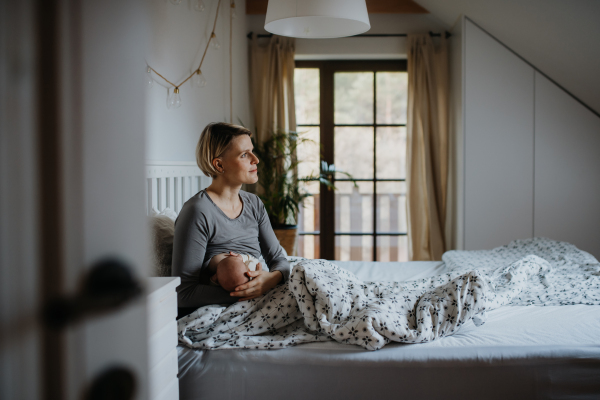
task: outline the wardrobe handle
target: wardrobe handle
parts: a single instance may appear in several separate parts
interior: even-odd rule
[[[68,297],[62,297],[52,300],[43,308],[42,317],[45,324],[52,328],[61,329],[84,318],[106,313],[117,309],[136,298],[142,293],[141,285],[135,280],[130,267],[121,260],[114,258],[106,258],[95,263],[85,278],[81,290],[75,295]]]

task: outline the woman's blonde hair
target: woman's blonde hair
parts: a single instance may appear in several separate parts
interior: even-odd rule
[[[196,158],[197,164],[202,172],[207,176],[213,178],[217,177],[220,173],[213,166],[212,161],[216,158],[221,157],[234,137],[244,135],[252,136],[251,131],[241,126],[227,123],[210,123],[205,127],[200,136],[196,149]]]

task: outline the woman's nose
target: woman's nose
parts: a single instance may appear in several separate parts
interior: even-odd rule
[[[257,156],[253,154],[252,155],[253,157],[255,162],[253,163],[258,164],[259,162],[259,160]]]

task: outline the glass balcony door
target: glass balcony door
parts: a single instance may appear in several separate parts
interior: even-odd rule
[[[332,191],[316,182],[306,182],[306,188],[315,195],[306,202],[299,219],[299,255],[307,257],[344,260],[408,261],[406,233],[406,189],[405,185],[406,143],[406,111],[407,85],[406,64],[399,60],[389,61],[297,61],[295,74],[296,110],[299,133],[312,140],[299,148],[299,159],[303,160],[299,170],[301,177],[318,171],[319,161],[323,160],[352,175],[357,182],[356,186],[341,173],[333,177],[337,191]]]

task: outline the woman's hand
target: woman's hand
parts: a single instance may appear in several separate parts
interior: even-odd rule
[[[247,271],[247,276],[255,278],[250,281],[240,286],[236,287],[235,291],[230,293],[231,296],[238,297],[242,297],[237,301],[242,301],[252,299],[261,296],[277,285],[283,278],[283,274],[278,271],[269,272],[263,271],[260,262],[257,266],[256,271]]]

